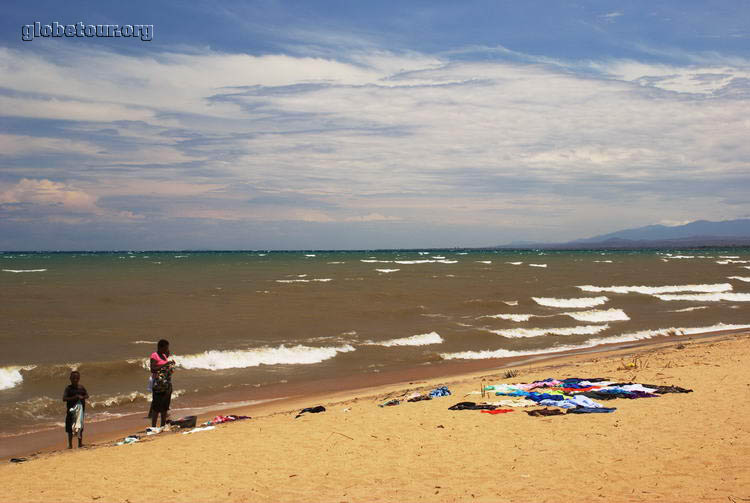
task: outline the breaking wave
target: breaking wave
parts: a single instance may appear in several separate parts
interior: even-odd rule
[[[695,307],[691,307],[680,309],[669,311],[670,312],[676,313],[683,312],[688,312],[696,310],[708,309],[708,306],[697,306]]]
[[[426,345],[439,344],[443,342],[442,337],[435,331],[429,333],[416,335],[408,337],[393,339],[381,342],[373,342],[371,341],[365,344],[371,345],[375,345],[388,347],[399,346],[421,346]]]
[[[21,270],[7,269],[3,269],[1,270],[5,272],[16,273],[27,273],[40,272],[44,272],[48,270],[46,269],[39,269]]]
[[[625,321],[631,320],[630,318],[625,312],[620,309],[616,309],[612,308],[607,310],[594,310],[571,312],[562,313],[565,315],[573,318],[578,321],[591,322]]]
[[[30,370],[36,367],[32,366],[16,366],[0,367],[0,390],[10,389],[22,383],[23,381],[23,377],[20,370]]]
[[[610,337],[593,338],[583,343],[574,345],[562,345],[549,348],[532,350],[521,350],[517,351],[504,349],[475,351],[468,351],[452,353],[440,353],[441,358],[446,360],[455,359],[482,359],[501,358],[547,354],[551,354],[559,352],[590,348],[604,344],[621,343],[647,339],[659,336],[668,336],[673,334],[682,335],[688,335],[727,330],[734,330],[750,328],[750,325],[735,325],[719,323],[719,324],[707,327],[691,328],[670,328],[632,332]]]
[[[656,298],[666,301],[687,301],[710,302],[728,301],[739,302],[750,302],[750,293],[699,293],[697,294],[673,294],[655,295]]]
[[[479,318],[494,318],[512,321],[517,322],[523,322],[528,321],[531,317],[536,317],[539,315],[527,314],[498,314],[494,315],[482,316]]]
[[[354,351],[356,349],[349,344],[336,347],[312,347],[301,345],[289,347],[283,345],[274,348],[267,347],[245,350],[212,350],[198,354],[179,356],[174,358],[178,366],[187,369],[201,369],[216,370],[253,367],[261,365],[296,364],[314,364],[333,358],[339,353]]]
[[[384,273],[390,273],[400,271],[400,269],[376,269],[377,272]]]
[[[590,325],[583,326],[560,328],[532,328],[528,329],[524,328],[497,330],[487,330],[493,333],[504,337],[515,338],[523,338],[544,336],[551,335],[594,335],[609,328],[609,325]]]
[[[583,291],[597,293],[604,293],[602,292],[623,294],[632,293],[638,293],[650,295],[683,292],[696,292],[707,293],[731,291],[733,288],[731,284],[727,283],[719,284],[674,285],[658,286],[611,286],[601,287],[590,285],[576,286]]]
[[[733,279],[738,280],[744,282],[750,282],[750,277],[734,276],[729,276],[728,279]]]
[[[577,298],[562,299],[560,298],[553,298],[531,297],[537,304],[548,307],[575,308],[588,308],[597,306],[605,303],[610,299],[605,296],[598,296],[600,297]]]
[[[530,267],[547,268],[547,264],[530,264],[532,263],[528,264]]]

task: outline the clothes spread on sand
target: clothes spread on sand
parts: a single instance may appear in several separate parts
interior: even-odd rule
[[[484,386],[483,392],[494,392],[496,396],[518,397],[514,400],[509,400],[501,402],[491,402],[497,406],[519,406],[510,404],[518,400],[533,404],[559,408],[555,415],[563,414],[562,409],[575,413],[606,413],[613,412],[616,408],[603,406],[599,401],[606,401],[621,398],[634,399],[659,397],[663,393],[688,393],[693,390],[672,386],[637,383],[620,383],[603,378],[568,378],[561,380],[550,378],[529,383],[510,384],[504,383]],[[538,409],[534,411],[526,411],[534,415],[545,415],[537,411],[551,409]],[[456,407],[472,402],[464,402],[453,407]],[[471,408],[466,405],[459,408]]]
[[[509,399],[501,400],[497,401],[487,402],[489,405],[493,405],[497,407],[525,407],[536,406],[537,402],[523,398],[517,399]]]
[[[495,409],[491,410],[482,410],[479,412],[483,413],[494,414],[499,414],[513,412],[513,409]]]

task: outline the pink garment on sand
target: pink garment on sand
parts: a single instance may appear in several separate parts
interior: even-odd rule
[[[155,352],[151,354],[150,358],[151,360],[155,360],[158,366],[162,366],[168,363],[168,358],[163,358],[160,356],[158,352]],[[152,376],[155,380],[157,373],[157,372],[152,372]]]

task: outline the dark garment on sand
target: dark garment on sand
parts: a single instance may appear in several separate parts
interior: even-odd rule
[[[302,409],[299,414],[294,418],[299,418],[302,414],[307,413],[318,413],[326,411],[325,407],[321,406],[316,406],[314,407],[310,407]]]
[[[568,409],[568,413],[584,414],[587,413],[609,413],[614,412],[617,408],[599,408],[577,407],[579,408]]]
[[[461,402],[449,407],[449,410],[492,410],[496,409],[496,406],[487,404],[477,404],[473,402]]]
[[[546,409],[541,409],[529,410],[525,411],[528,415],[536,417],[547,416],[564,415],[566,413],[558,409],[550,409],[544,408]]]

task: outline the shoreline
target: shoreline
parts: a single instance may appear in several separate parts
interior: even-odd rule
[[[328,403],[395,391],[417,385],[428,386],[427,382],[442,383],[465,381],[485,373],[514,367],[541,368],[565,365],[578,360],[595,357],[624,356],[643,349],[654,351],[674,345],[705,340],[722,340],[738,336],[750,335],[747,329],[685,335],[661,336],[641,340],[598,345],[593,347],[537,355],[473,360],[443,360],[440,365],[422,365],[345,378],[327,378],[293,385],[275,384],[262,389],[250,390],[237,399],[237,391],[216,394],[211,403],[199,406],[174,408],[171,418],[176,419],[182,416],[197,415],[199,424],[218,415],[248,415],[255,418],[287,413],[320,403]],[[62,427],[58,427],[0,438],[0,460],[6,461],[14,457],[43,456],[53,453],[65,452],[66,437]],[[150,425],[145,410],[116,418],[87,423],[84,440],[89,449],[109,446],[116,440],[143,430]],[[226,401],[232,395],[236,400]]]

